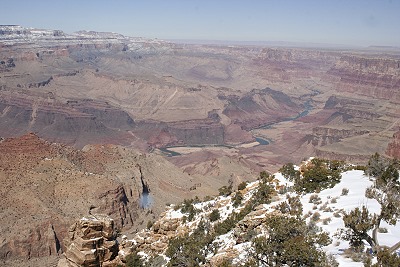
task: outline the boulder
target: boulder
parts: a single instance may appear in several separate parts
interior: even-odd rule
[[[91,215],[82,218],[71,226],[69,230],[69,239],[66,252],[64,253],[65,259],[60,260],[58,267],[73,267],[77,266],[88,267],[97,267],[111,265],[118,255],[118,245],[116,240],[116,236],[113,219],[105,215]]]

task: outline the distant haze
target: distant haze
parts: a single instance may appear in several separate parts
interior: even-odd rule
[[[122,0],[116,1],[94,0],[82,1],[72,0],[68,1],[50,0],[35,1],[27,0],[2,1],[2,15],[0,24],[16,24],[27,27],[58,29],[68,33],[80,30],[109,31],[131,36],[137,36],[166,39],[189,39],[235,41],[277,41],[303,43],[334,44],[357,46],[400,46],[400,0],[337,0],[333,1],[309,0],[254,0],[250,1],[228,0],[223,1],[201,0],[197,1],[161,0],[138,1]]]

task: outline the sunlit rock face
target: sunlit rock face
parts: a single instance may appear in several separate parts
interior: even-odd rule
[[[116,239],[116,231],[113,220],[109,217],[105,215],[90,215],[85,217],[84,217],[70,227],[68,233],[68,243],[65,254],[65,259],[63,259],[59,262],[58,267],[74,267],[111,266],[111,264],[116,258],[118,254],[118,245]]]

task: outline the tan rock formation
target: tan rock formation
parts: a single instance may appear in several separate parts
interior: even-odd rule
[[[89,267],[112,266],[115,262],[118,255],[118,245],[116,239],[116,234],[114,226],[114,221],[109,217],[105,215],[91,215],[82,218],[77,222],[72,225],[69,229],[69,244],[67,247],[65,254],[65,259],[60,260],[58,267]]]

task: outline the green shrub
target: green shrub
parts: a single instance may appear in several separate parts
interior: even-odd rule
[[[194,207],[193,202],[196,200],[190,199],[185,199],[181,205],[181,212],[184,213],[188,214],[187,220],[190,221],[192,221],[194,217],[198,212],[198,210]]]
[[[315,212],[311,217],[310,220],[316,222],[318,222],[320,218],[320,216],[321,216],[319,212]]]
[[[340,212],[338,211],[337,211],[333,213],[333,216],[337,218],[340,218],[341,216]]]
[[[238,190],[235,194],[235,195],[233,199],[233,205],[232,203],[233,207],[237,208],[235,207],[237,207],[242,203],[243,197],[242,193],[239,191]]]
[[[136,251],[126,257],[126,267],[136,267],[143,266],[143,261],[139,256]]]
[[[170,257],[170,261],[167,266],[198,266],[202,265],[206,263],[206,256],[210,253],[215,253],[216,248],[214,243],[212,241],[214,240],[215,236],[208,231],[208,234],[206,234],[206,226],[202,220],[190,236],[187,232],[187,234],[173,238],[169,239],[168,247],[166,251],[166,256]]]
[[[236,223],[239,221],[236,213],[232,213],[228,218],[221,222],[214,225],[214,231],[216,235],[222,235],[227,233],[232,230]]]
[[[331,188],[335,185],[340,182],[341,178],[341,173],[343,169],[344,164],[339,161],[331,161],[317,158],[313,158],[310,162],[305,168],[302,176],[296,181],[294,186],[296,191],[300,193],[302,192],[306,193],[317,192],[327,188]]]
[[[268,236],[256,237],[253,242],[253,257],[257,262],[259,266],[320,266],[327,261],[326,255],[320,246],[324,246],[330,243],[330,239],[328,234],[324,233],[317,234],[309,231],[305,221],[299,218],[280,216],[272,216],[267,219],[265,225],[267,228]]]
[[[270,175],[266,172],[265,171],[260,173],[260,180],[258,188],[256,192],[253,196],[251,200],[255,207],[256,206],[260,204],[268,204],[272,201],[271,200],[273,194],[276,193],[274,185],[272,185],[272,181],[274,178],[274,176]]]
[[[380,227],[379,229],[378,227],[378,232],[381,233],[388,233],[388,229],[384,227]]]
[[[290,215],[299,217],[301,216],[303,211],[303,207],[301,202],[299,196],[292,197],[289,195],[287,195],[287,201],[283,202],[282,202],[275,207],[275,209],[280,211],[281,213],[286,214],[290,214]]]
[[[220,213],[218,209],[214,209],[210,214],[209,218],[211,222],[212,222],[216,221],[220,219]]]
[[[299,171],[294,169],[294,167],[293,163],[288,163],[284,165],[279,169],[279,171],[283,176],[283,177],[292,182],[295,182],[299,180],[300,178],[300,173]]]
[[[216,267],[232,267],[233,265],[232,266],[232,261],[229,259],[223,259],[225,260],[221,260],[223,261],[219,263]]]
[[[326,218],[322,220],[323,224],[326,225],[330,223],[331,222],[331,218]]]

